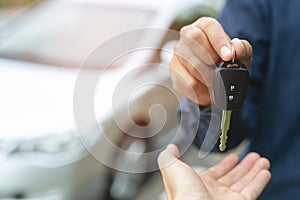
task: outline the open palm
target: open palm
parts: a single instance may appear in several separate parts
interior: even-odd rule
[[[217,200],[221,199],[226,200],[252,200],[257,199],[271,178],[271,174],[268,170],[270,167],[270,163],[266,158],[262,158],[256,153],[249,153],[238,165],[238,157],[235,155],[229,155],[221,162],[205,171],[198,173],[186,164],[178,159],[179,155],[178,148],[174,145],[170,145],[165,151],[160,154],[158,161],[163,178],[167,194],[168,200],[194,199]]]

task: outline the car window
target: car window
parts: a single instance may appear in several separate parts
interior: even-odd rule
[[[79,67],[82,62],[88,56],[90,52],[103,42],[113,36],[122,32],[147,26],[151,19],[154,13],[149,11],[133,9],[131,8],[106,6],[87,4],[64,4],[55,3],[35,9],[29,15],[15,24],[10,30],[5,30],[10,34],[0,41],[0,57],[3,57],[31,62],[53,65],[71,67]],[[91,68],[95,67],[99,68],[101,64],[101,60],[96,63]],[[138,37],[135,41],[139,42]]]

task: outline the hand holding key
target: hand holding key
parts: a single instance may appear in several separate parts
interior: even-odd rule
[[[252,48],[248,41],[236,39],[230,40],[229,36],[227,35],[218,21],[212,18],[204,17],[196,21],[192,24],[182,28],[180,33],[181,35],[180,39],[176,45],[174,55],[170,64],[169,67],[173,85],[177,90],[186,96],[191,100],[201,106],[210,106],[212,101],[210,93],[211,91],[212,79],[215,67],[219,65],[222,61],[226,61],[230,62],[232,59],[231,44],[234,46],[236,59],[244,63],[246,67],[250,66],[252,58]]]
[[[222,133],[220,137],[220,150],[224,151],[226,147],[227,133],[230,126],[231,111],[240,108],[244,100],[249,78],[247,72],[246,68],[250,66],[252,59],[252,48],[248,41],[236,39],[231,40],[217,20],[210,18],[204,17],[189,25],[181,29],[181,37],[174,49],[174,55],[169,65],[170,73],[174,88],[186,96],[191,100],[201,106],[208,106],[212,104],[211,93],[219,93],[218,95],[214,94],[214,102],[216,106],[223,110],[222,115],[221,127]],[[219,85],[219,89],[212,91],[212,84],[214,81],[214,85]],[[238,80],[239,86],[233,83],[229,84],[230,80]],[[221,68],[215,67],[224,61],[224,63]],[[228,81],[224,88],[223,81]],[[222,94],[226,91],[227,94]],[[242,77],[241,79],[236,77]]]

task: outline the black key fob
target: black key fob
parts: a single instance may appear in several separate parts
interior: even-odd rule
[[[233,62],[235,63],[229,62],[225,62],[221,64],[221,67],[216,68],[214,71],[212,87],[213,101],[216,107],[222,110],[234,110],[239,109],[242,105],[244,101],[246,96],[249,83],[249,72],[243,63],[238,61]]]

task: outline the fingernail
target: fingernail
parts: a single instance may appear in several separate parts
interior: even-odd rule
[[[222,46],[220,52],[221,50],[221,56],[224,58],[222,59],[226,59],[230,57],[231,55],[231,50],[226,46]]]

